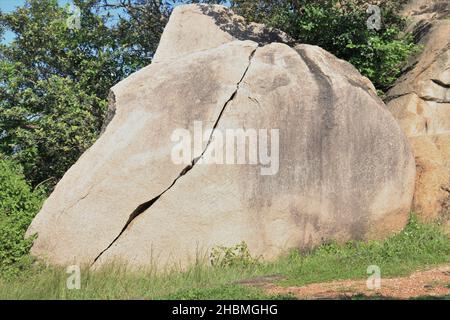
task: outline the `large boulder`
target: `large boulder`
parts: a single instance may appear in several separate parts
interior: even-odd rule
[[[28,234],[39,233],[31,252],[56,264],[89,263],[99,266],[112,261],[122,260],[135,267],[152,265],[161,267],[176,264],[184,266],[206,255],[212,247],[219,245],[230,246],[245,240],[253,255],[271,259],[293,248],[307,249],[329,240],[373,239],[382,238],[403,228],[408,218],[414,188],[415,164],[409,145],[398,124],[377,96],[371,83],[352,66],[316,46],[300,45],[293,47],[280,43],[270,43],[251,26],[239,25],[252,40],[243,41],[232,34],[228,37],[221,26],[235,23],[229,11],[219,6],[188,5],[176,8],[162,38],[155,62],[116,85],[112,90],[114,116],[101,137],[64,176],[31,225]],[[262,161],[260,143],[256,162],[251,161],[252,148],[241,164],[223,163],[217,156],[224,148],[219,138],[240,130],[245,133],[263,132],[269,147],[266,156],[271,154],[271,163]],[[185,162],[174,161],[174,152],[181,142],[173,139],[175,132],[184,132],[194,139],[194,150]],[[248,146],[249,139],[236,139],[225,148],[225,156]],[[199,40],[195,31],[204,32],[211,40]],[[199,123],[206,139],[196,136]],[[216,12],[228,12],[219,22]]]
[[[413,34],[417,43],[422,47],[421,53],[412,58],[405,72],[388,93],[387,104],[389,109],[399,122],[410,141],[417,164],[417,175],[415,193],[412,208],[422,220],[427,221],[440,220],[444,222],[450,219],[450,49],[450,20],[446,19],[450,13],[450,3],[443,1],[416,0],[408,3],[403,10],[403,15],[409,19],[407,30]]]

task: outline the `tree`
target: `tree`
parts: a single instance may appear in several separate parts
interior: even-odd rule
[[[368,1],[358,0],[262,0],[257,1],[235,0],[230,3],[233,10],[250,21],[260,22],[282,30],[289,34],[296,42],[317,45],[341,58],[350,62],[364,75],[368,77],[381,92],[385,91],[392,85],[399,75],[404,64],[408,57],[417,50],[411,36],[401,34],[406,22],[396,13],[404,1],[382,0],[372,2],[381,7],[382,28],[378,30],[368,30],[366,23],[369,17],[366,11],[369,5]]]
[[[77,159],[96,139],[100,131],[107,106],[107,99],[109,88],[135,70],[149,63],[157,44],[162,28],[158,29],[151,40],[145,39],[138,41],[139,35],[129,31],[139,23],[132,19],[138,19],[137,15],[128,20],[122,19],[115,25],[111,25],[112,14],[102,11],[100,0],[75,0],[75,5],[81,9],[81,24],[79,29],[70,27],[67,22],[72,12],[59,6],[56,0],[28,0],[24,6],[11,13],[0,15],[0,25],[2,29],[12,30],[16,36],[12,43],[0,45],[0,151],[9,155],[23,165],[25,176],[34,186],[47,179],[53,185]]]

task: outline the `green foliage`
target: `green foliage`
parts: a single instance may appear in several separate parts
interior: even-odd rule
[[[246,267],[254,265],[258,263],[258,260],[252,257],[250,253],[247,244],[244,242],[242,242],[232,247],[218,246],[214,247],[211,251],[210,256],[210,261],[213,266],[222,267],[235,267],[237,266]]]
[[[39,209],[43,199],[42,194],[38,191],[32,191],[26,182],[22,173],[20,166],[0,156],[0,276],[11,276],[19,274],[23,269],[27,267],[29,261],[28,252],[34,238],[24,239],[24,235],[31,221]]]
[[[408,57],[418,49],[410,36],[401,34],[404,27],[404,20],[397,15],[396,11],[402,1],[382,1],[381,5],[382,29],[377,31],[368,29],[366,23],[369,17],[366,11],[368,5],[367,1],[349,0],[336,1],[332,0],[300,0],[296,1],[276,0],[248,1],[244,0],[231,1],[233,9],[251,21],[261,22],[284,31],[292,37],[296,42],[317,45],[354,65],[361,73],[369,78],[379,90],[385,90],[395,81]]]
[[[157,44],[165,20],[161,19],[158,26],[152,29],[144,29],[161,15],[160,11],[154,12],[154,19],[146,24],[142,24],[138,30],[154,33],[151,39],[134,31],[140,22],[137,10],[130,8],[132,14],[128,20],[122,18],[114,24],[111,13],[102,10],[102,1],[98,0],[73,1],[81,10],[81,28],[70,29],[67,20],[71,13],[65,8],[58,5],[57,0],[28,0],[25,5],[10,13],[0,13],[0,28],[15,32],[15,39],[9,44],[0,44],[0,152],[11,156],[23,166],[26,179],[35,185],[48,180],[52,186],[77,159],[98,137],[107,107],[107,99],[109,88],[134,71],[149,63]]]

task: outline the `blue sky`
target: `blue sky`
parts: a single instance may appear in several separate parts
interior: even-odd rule
[[[22,6],[24,4],[25,0],[0,0],[0,10],[1,10],[5,12],[9,11],[14,10],[14,8],[18,6]],[[63,4],[70,2],[72,2],[68,0],[59,0],[60,3]]]

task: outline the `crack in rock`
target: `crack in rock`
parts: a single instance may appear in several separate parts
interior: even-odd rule
[[[433,102],[440,104],[450,103],[449,102],[447,99],[442,99],[430,96],[420,95],[415,91],[410,91],[405,93],[404,93],[393,96],[387,97],[384,101],[386,104],[396,99],[409,95],[414,95],[418,97],[420,99],[424,101]]]
[[[85,194],[70,205],[62,210],[57,216],[57,220],[63,215],[74,207],[78,204],[83,200],[88,197],[90,193],[93,188],[93,186],[91,186]]]
[[[431,96],[426,95],[424,96],[419,96],[419,98],[425,101],[432,102],[434,102],[438,104],[445,104],[450,102],[450,101],[444,98],[439,98]]]
[[[117,241],[128,228],[134,219],[151,207],[157,201],[168,191],[172,188],[179,179],[190,171],[201,158],[202,158],[213,139],[214,133],[225,110],[229,103],[234,100],[239,90],[240,86],[244,79],[251,65],[252,60],[255,53],[259,46],[259,44],[250,54],[248,64],[244,71],[242,76],[236,84],[236,88],[229,98],[224,104],[212,128],[211,133],[205,147],[200,155],[192,160],[190,164],[183,169],[180,173],[166,189],[158,195],[150,200],[139,205],[130,215],[127,221],[124,226],[120,232],[106,248],[99,253],[92,263],[91,266]]]
[[[431,79],[431,81],[437,85],[447,89],[450,89],[450,84],[445,83],[438,79]]]

